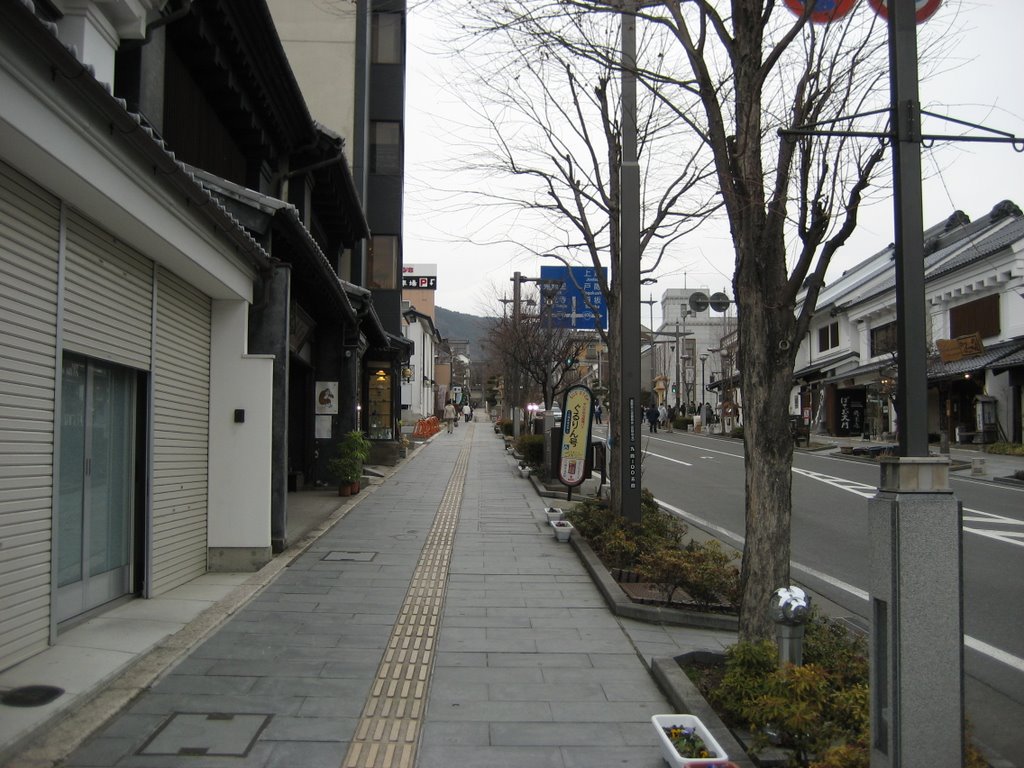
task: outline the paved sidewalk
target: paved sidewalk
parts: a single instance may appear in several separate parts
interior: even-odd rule
[[[420,768],[526,766],[663,766],[649,715],[672,710],[647,671],[652,659],[698,648],[720,648],[734,640],[730,633],[650,625],[611,615],[571,546],[556,543],[532,484],[512,475],[513,463],[487,422],[439,435],[357,503],[262,587],[224,623],[60,764],[79,767],[264,766],[307,768],[347,765],[414,765]],[[370,746],[368,740],[390,728],[420,746],[414,759]],[[10,762],[17,767],[55,765],[44,746]],[[440,594],[424,589],[421,568],[445,569]],[[396,677],[394,669],[412,659],[425,671]],[[451,509],[458,513],[448,534],[444,522]],[[413,717],[386,726],[397,713]]]

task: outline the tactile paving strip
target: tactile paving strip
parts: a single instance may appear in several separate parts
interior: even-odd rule
[[[454,540],[472,440],[470,435],[459,456],[425,544],[352,741],[341,768],[413,768],[435,652],[437,633],[442,614],[450,559]]]

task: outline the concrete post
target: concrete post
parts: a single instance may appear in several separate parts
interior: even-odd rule
[[[879,492],[869,503],[871,598],[871,768],[929,768],[961,765],[963,750],[963,659],[961,506],[949,486],[949,460],[945,457],[902,457],[882,460]]]

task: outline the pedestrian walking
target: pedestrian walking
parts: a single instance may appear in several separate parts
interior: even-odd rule
[[[462,412],[464,416],[466,424],[471,421],[473,412],[471,407],[468,401],[463,407]]]
[[[646,414],[649,425],[649,432],[653,433],[657,433],[657,428],[659,417],[659,411],[657,406],[652,403],[647,410]]]
[[[595,422],[598,426],[602,424],[602,415],[603,413],[601,404],[597,403],[594,408],[594,412]]]
[[[673,424],[676,414],[675,407],[670,405],[667,409],[665,424],[666,430],[669,434],[673,432]]]
[[[443,419],[446,424],[446,429],[448,434],[453,434],[454,424],[457,418],[457,414],[454,405],[451,400],[448,400],[444,406],[443,415]]]

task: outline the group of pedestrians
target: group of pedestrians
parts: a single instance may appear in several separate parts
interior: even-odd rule
[[[660,428],[669,433],[673,433],[673,422],[676,417],[676,410],[674,406],[669,405],[652,403],[646,410],[645,415],[649,425],[649,431],[656,434]]]
[[[453,433],[454,428],[458,423],[458,412],[453,401],[448,400],[444,406],[442,418],[446,425],[446,430],[448,434]],[[468,402],[463,405],[461,410],[466,424],[472,420],[473,410]]]

